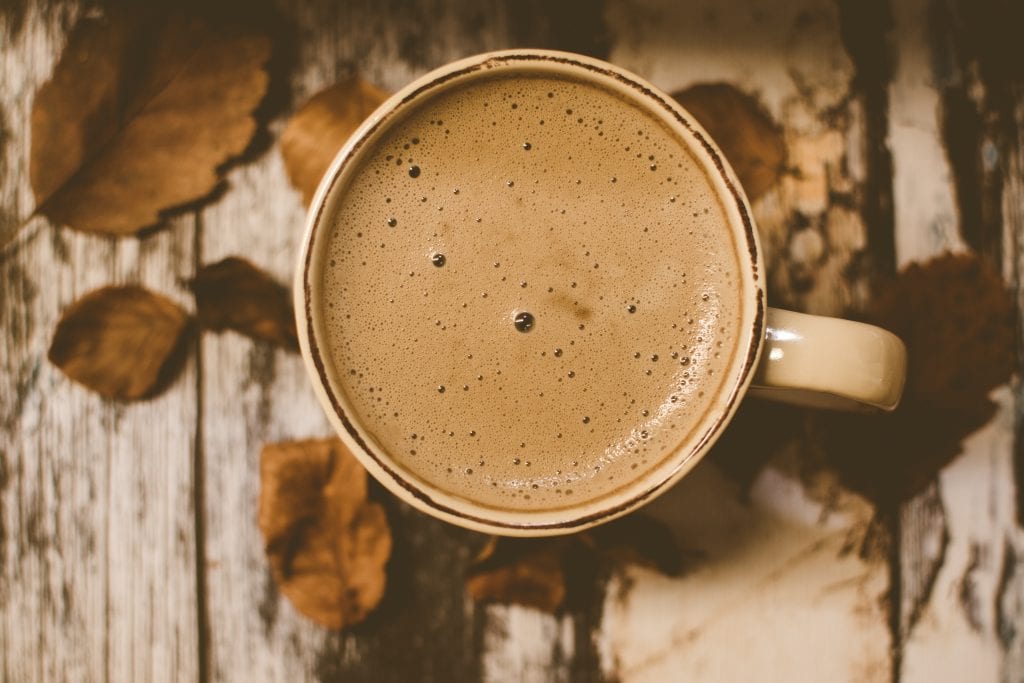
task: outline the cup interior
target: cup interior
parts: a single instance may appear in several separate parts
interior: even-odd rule
[[[747,201],[727,161],[698,123],[671,98],[633,74],[601,61],[567,53],[535,50],[517,50],[479,55],[450,64],[422,77],[391,97],[358,129],[340,151],[322,181],[311,206],[295,281],[296,312],[302,353],[320,401],[342,440],[375,478],[403,500],[432,515],[466,528],[505,535],[548,535],[572,532],[625,514],[667,489],[698,462],[731,418],[756,369],[764,333],[765,299],[759,243]],[[388,129],[419,104],[451,88],[457,88],[474,79],[493,76],[498,69],[504,75],[555,74],[593,83],[631,101],[670,128],[704,171],[723,208],[740,265],[740,334],[710,408],[698,419],[688,435],[663,462],[599,500],[555,510],[519,511],[494,508],[450,494],[416,477],[384,449],[349,404],[327,349],[320,291],[325,265],[323,245],[331,218],[363,156]]]

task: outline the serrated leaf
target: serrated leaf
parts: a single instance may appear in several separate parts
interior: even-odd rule
[[[82,231],[118,235],[131,234],[158,223],[164,210],[196,201],[214,191],[220,180],[220,166],[246,149],[257,127],[252,113],[266,92],[268,77],[264,67],[270,55],[270,39],[243,24],[221,24],[197,14],[139,3],[111,8],[103,17],[82,19],[73,31],[50,80],[36,94],[31,120],[30,178],[39,214]]]
[[[362,621],[377,605],[383,596],[386,584],[385,568],[391,551],[392,539],[384,508],[367,499],[367,473],[339,440],[332,438],[267,444],[262,451],[260,470],[261,481],[259,523],[272,572],[280,590],[300,613],[328,628],[341,628]]]

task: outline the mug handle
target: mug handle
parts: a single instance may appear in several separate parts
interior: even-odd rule
[[[893,410],[899,403],[906,377],[906,347],[896,335],[873,325],[840,319],[768,308],[766,336],[759,365],[749,391],[750,395],[797,405],[844,410]]]

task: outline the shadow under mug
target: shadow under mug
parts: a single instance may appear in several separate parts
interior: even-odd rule
[[[397,496],[426,513],[463,527],[502,535],[535,536],[569,533],[625,515],[666,490],[696,465],[730,421],[740,400],[748,394],[802,405],[836,409],[893,410],[899,401],[906,373],[906,350],[894,334],[867,324],[767,308],[760,244],[747,200],[731,168],[704,129],[677,102],[637,76],[603,61],[569,53],[539,50],[511,50],[474,56],[443,66],[408,85],[382,104],[347,141],[323,178],[310,208],[296,275],[294,293],[301,351],[318,397],[343,442],[374,477]],[[740,327],[744,335],[706,414],[669,458],[603,498],[553,510],[502,510],[457,497],[415,477],[382,448],[349,405],[326,349],[318,292],[322,281],[324,228],[346,188],[345,177],[359,166],[358,160],[405,112],[445,90],[498,71],[511,75],[555,75],[594,83],[628,100],[669,127],[701,165],[723,206],[742,262]]]

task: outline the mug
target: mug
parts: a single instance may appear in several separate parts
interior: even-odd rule
[[[893,410],[899,401],[906,373],[906,350],[894,334],[867,324],[767,308],[761,248],[749,204],[732,169],[706,132],[682,106],[642,78],[603,61],[569,53],[540,50],[510,50],[473,56],[442,67],[413,82],[385,101],[355,132],[335,157],[311,204],[295,279],[294,296],[301,353],[318,397],[339,437],[371,474],[396,496],[422,511],[459,526],[500,535],[537,536],[575,532],[631,512],[669,488],[697,464],[727,426],[742,399],[749,394],[801,405],[840,409]],[[501,510],[458,497],[413,477],[375,441],[373,434],[357,421],[338,382],[325,346],[317,293],[323,267],[322,227],[345,188],[345,176],[355,168],[360,154],[407,110],[440,91],[497,71],[506,70],[513,75],[545,74],[592,82],[636,105],[671,129],[703,168],[725,210],[729,229],[740,248],[741,340],[710,407],[686,439],[664,463],[641,474],[606,497],[555,510]]]

